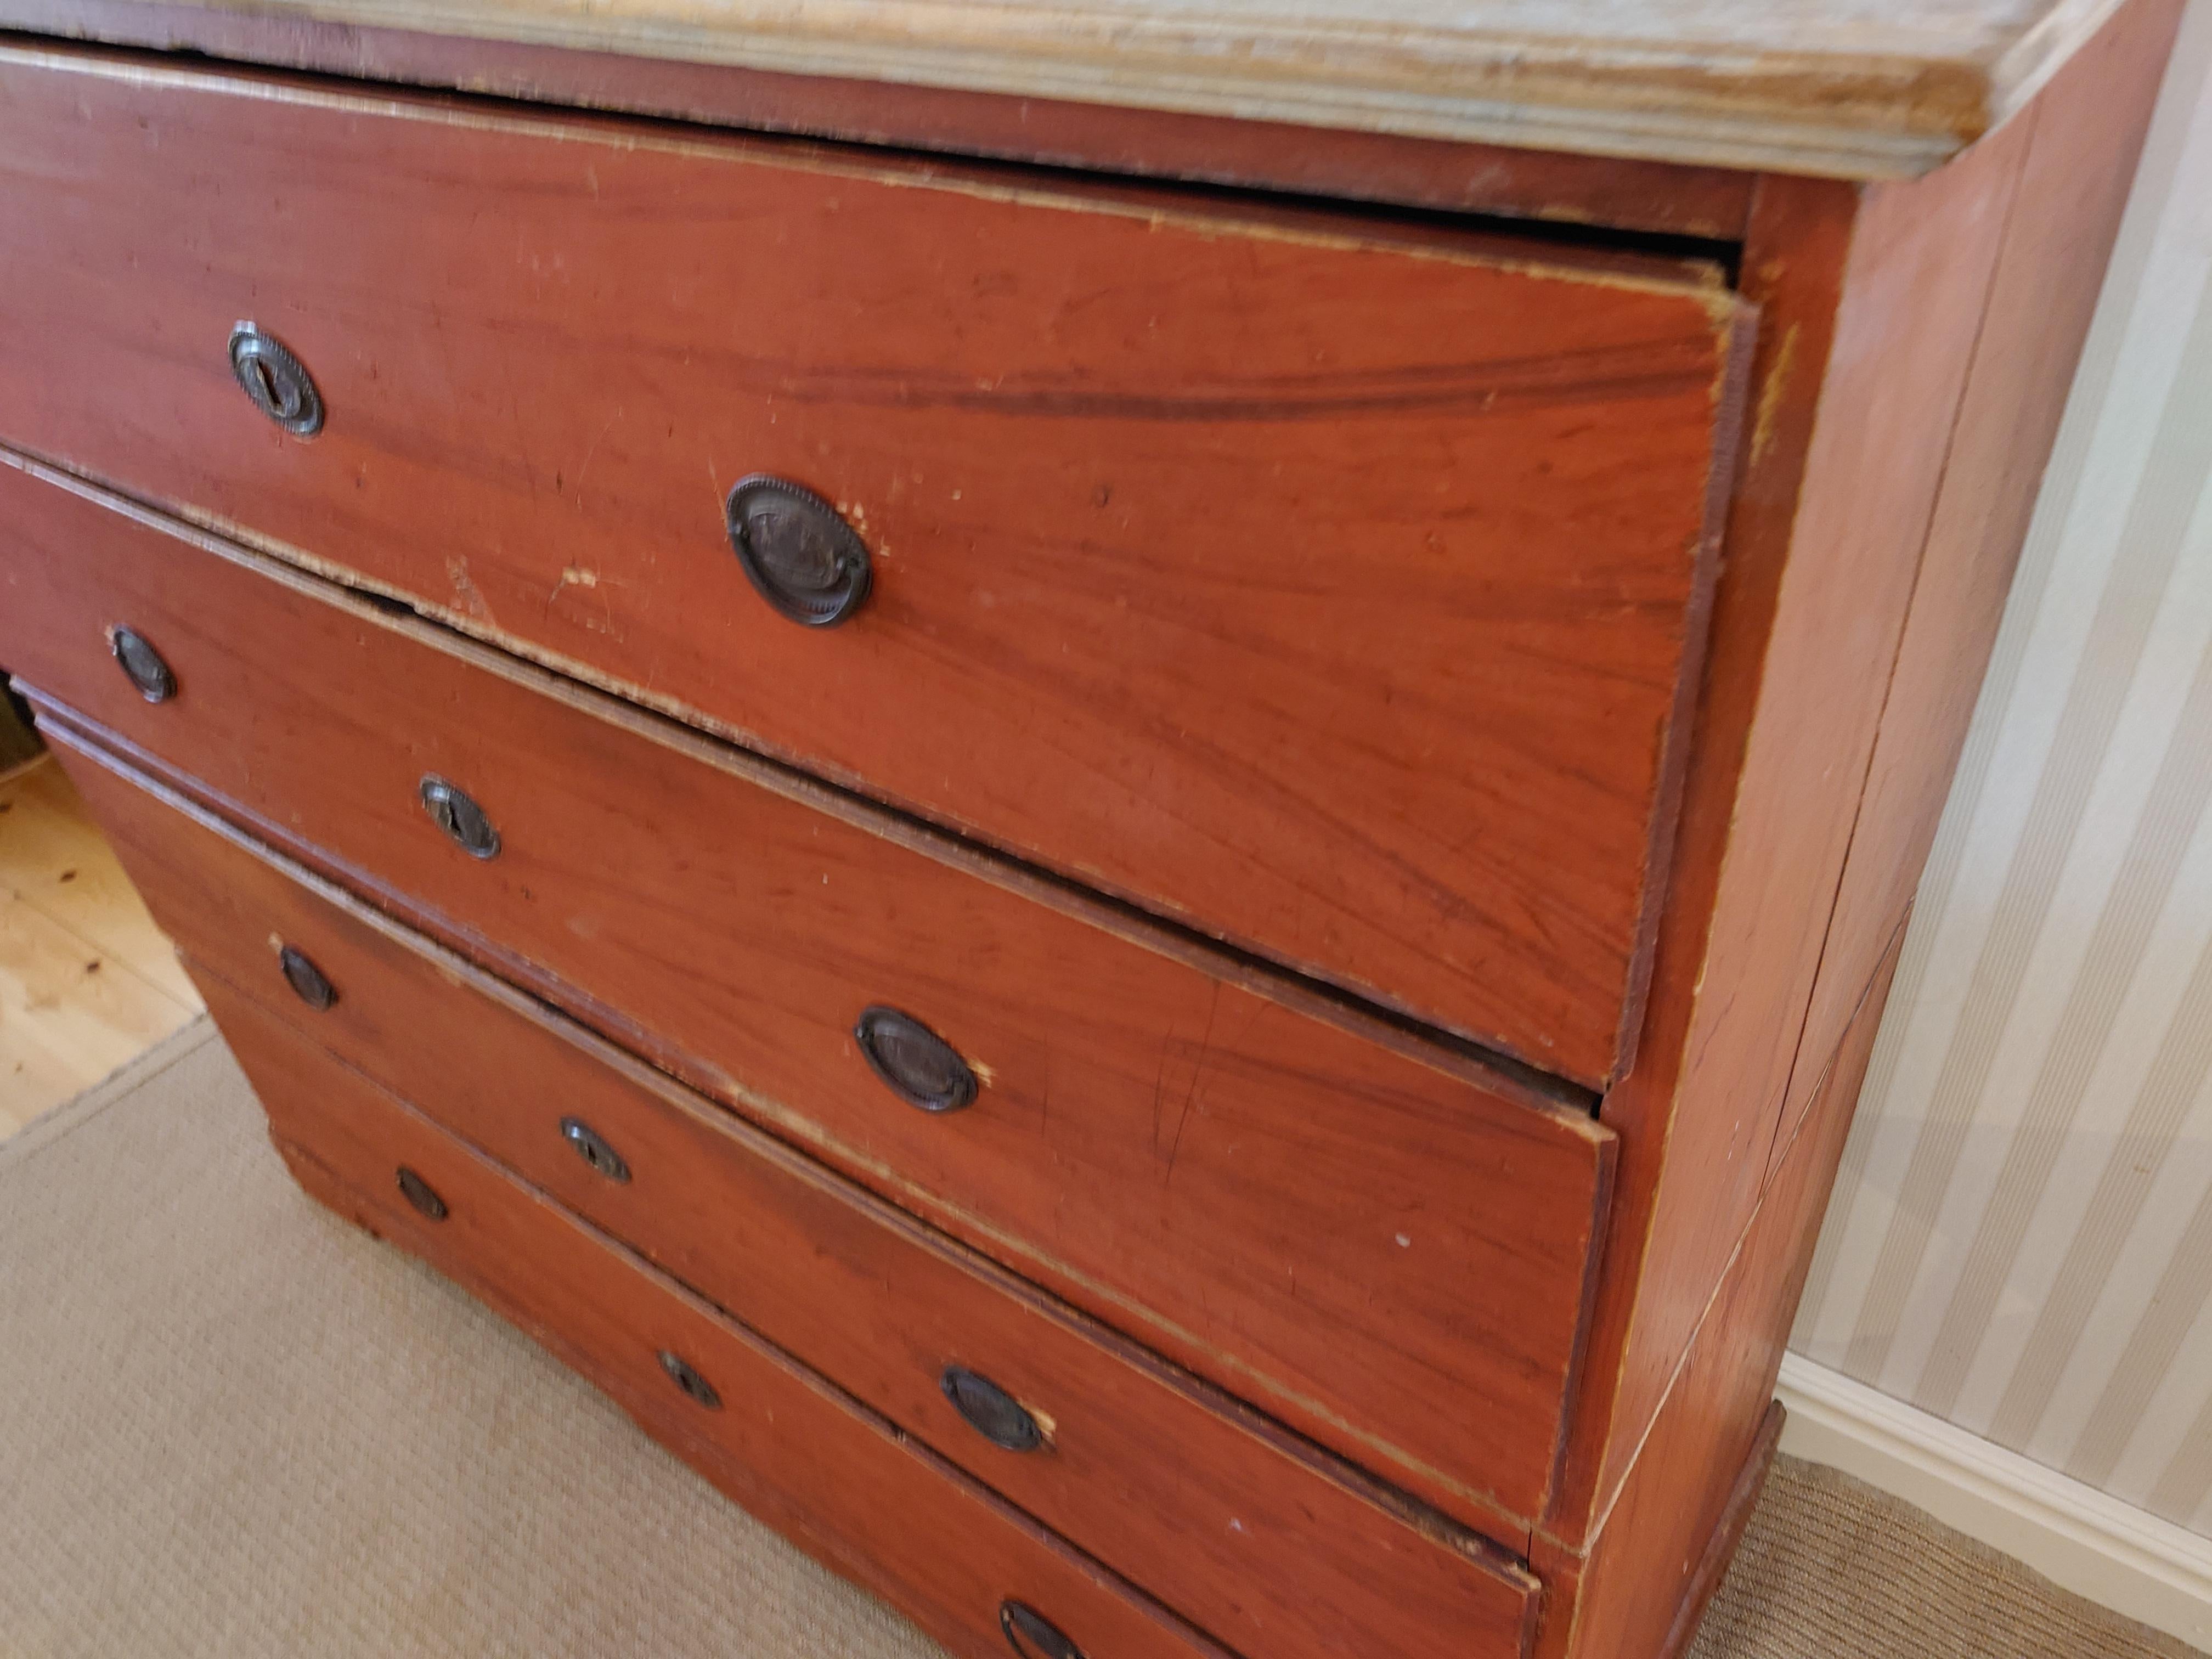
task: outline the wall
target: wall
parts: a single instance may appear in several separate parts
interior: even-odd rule
[[[1801,1354],[2203,1536],[2212,1536],[2212,0],[2192,1],[1911,932],[1792,1345]]]

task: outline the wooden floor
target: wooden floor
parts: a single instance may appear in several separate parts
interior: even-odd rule
[[[201,1009],[201,1000],[58,766],[47,758],[0,780],[0,1139],[107,1075],[184,1024]]]

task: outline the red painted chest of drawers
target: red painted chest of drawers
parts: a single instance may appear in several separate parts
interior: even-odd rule
[[[2168,0],[2134,0],[1997,131],[1927,179],[1886,182],[1180,114],[101,0],[1,3],[0,155],[0,656],[179,945],[305,1187],[516,1318],[730,1493],[965,1653],[1650,1658],[1680,1653],[1731,1550],[1774,1443],[1773,1376],[1909,904],[2175,19]]]

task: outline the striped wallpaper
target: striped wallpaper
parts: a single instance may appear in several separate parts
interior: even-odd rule
[[[1793,1341],[1804,1355],[2205,1535],[2212,1535],[2212,0],[2192,1],[1913,921]]]

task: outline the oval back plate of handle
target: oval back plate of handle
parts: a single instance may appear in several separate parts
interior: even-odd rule
[[[798,484],[767,475],[753,475],[735,484],[726,502],[726,527],[733,550],[753,586],[781,615],[808,627],[829,627],[846,621],[865,604],[872,582],[872,558],[858,534],[830,502]]]
[[[401,1164],[395,1171],[396,1184],[407,1202],[425,1218],[434,1222],[443,1222],[450,1213],[444,1200],[422,1176],[410,1167]]]
[[[495,857],[501,848],[501,837],[479,805],[460,787],[434,774],[422,779],[418,790],[422,804],[433,822],[470,855],[481,860]]]
[[[595,1130],[578,1118],[570,1115],[561,1120],[559,1127],[562,1136],[594,1171],[619,1184],[629,1182],[632,1175],[625,1159]]]
[[[707,1379],[685,1360],[671,1351],[662,1350],[657,1354],[662,1368],[682,1393],[706,1410],[720,1410],[722,1403],[720,1394]]]
[[[158,704],[174,697],[179,685],[173,672],[155,647],[142,635],[131,628],[118,625],[108,629],[108,642],[112,654],[126,678],[148,703]]]
[[[961,1366],[947,1366],[940,1375],[940,1389],[972,1428],[996,1445],[1016,1453],[1034,1450],[1043,1443],[1044,1437],[1036,1419],[1011,1395],[988,1378]]]
[[[926,1112],[944,1113],[960,1110],[973,1103],[979,1090],[975,1074],[951,1044],[913,1017],[887,1006],[873,1006],[862,1012],[854,1028],[854,1040],[876,1075],[909,1103]]]
[[[1012,1649],[1024,1659],[1085,1659],[1082,1650],[1063,1632],[1026,1603],[1010,1598],[1002,1601],[999,1613],[1001,1627]]]
[[[318,389],[304,365],[287,347],[249,320],[236,323],[229,338],[229,360],[234,379],[261,414],[302,438],[314,435],[324,425],[324,405]]]
[[[335,988],[319,968],[307,954],[287,944],[279,950],[279,968],[288,984],[302,1002],[317,1012],[327,1012],[338,1000]]]

